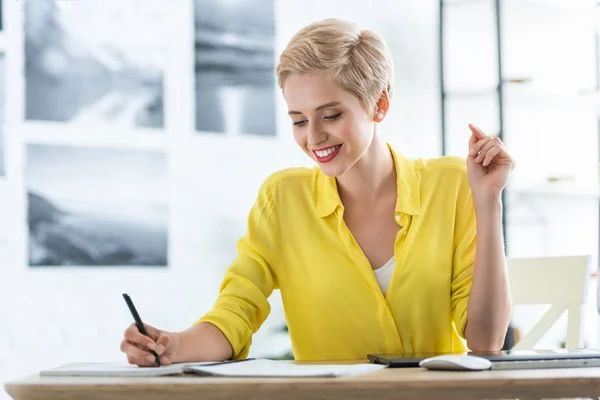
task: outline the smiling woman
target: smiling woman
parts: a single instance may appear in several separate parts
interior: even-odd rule
[[[275,288],[281,292],[295,360],[365,359],[369,353],[436,352],[463,352],[467,350],[499,350],[503,343],[511,310],[501,232],[501,194],[514,163],[500,142],[471,125],[469,160],[452,157],[409,160],[385,141],[379,128],[392,103],[392,59],[383,41],[373,32],[365,31],[350,22],[329,19],[306,26],[292,38],[282,54],[277,72],[292,124],[294,137],[301,150],[317,164],[314,168],[290,168],[272,174],[263,185],[249,214],[247,233],[237,244],[238,255],[226,272],[215,306],[193,326],[184,332],[168,332],[149,327],[150,339],[138,333],[134,325],[126,330],[121,347],[131,363],[150,367],[155,361],[148,348],[161,355],[161,363],[246,358],[254,334],[270,313],[268,298]]]
[[[322,171],[329,176],[338,176],[347,171],[363,157],[369,148],[372,156],[382,152],[389,152],[383,141],[377,146],[370,147],[377,126],[373,124],[375,111],[368,112],[364,103],[352,93],[344,89],[325,74],[317,72],[308,72],[300,74],[296,73],[285,78],[283,93],[288,105],[293,122],[295,140],[302,149],[321,166]],[[387,111],[384,101],[389,103],[387,91],[379,105]],[[336,163],[329,163],[339,155],[340,157]],[[371,135],[363,134],[372,131]]]

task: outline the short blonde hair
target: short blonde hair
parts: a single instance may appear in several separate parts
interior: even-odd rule
[[[346,90],[356,95],[366,110],[370,111],[374,109],[384,90],[386,90],[390,99],[393,93],[393,62],[389,50],[382,39],[372,31],[360,29],[356,24],[338,19],[327,19],[309,24],[294,35],[281,55],[276,71],[280,88],[282,89],[288,76],[294,73],[303,73],[314,72],[323,73]]]

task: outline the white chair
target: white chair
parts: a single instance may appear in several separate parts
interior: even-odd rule
[[[582,347],[581,318],[582,305],[586,303],[591,261],[591,256],[571,256],[567,257],[515,258],[507,260],[509,282],[514,306],[521,305],[533,305],[550,304],[551,308],[545,313],[539,321],[525,336],[520,338],[512,349],[517,350],[532,349],[543,336],[556,322],[564,312],[568,310],[568,320],[566,342],[566,348],[578,348]]]

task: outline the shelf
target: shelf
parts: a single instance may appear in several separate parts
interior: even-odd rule
[[[514,84],[508,81],[503,87],[504,100],[508,102],[519,101],[525,101],[539,103],[568,103],[593,106],[600,105],[600,92],[594,89],[577,91],[573,90],[539,90],[535,88],[529,88],[524,84]],[[462,88],[450,89],[446,90],[444,96],[446,99],[477,98],[496,95],[497,87],[489,87],[480,89]]]
[[[544,185],[527,185],[529,186],[518,185],[513,187],[509,186],[507,189],[507,193],[542,196],[586,197],[595,199],[600,198],[600,187],[591,188],[571,186],[559,184],[555,185],[551,184],[546,184]]]
[[[594,3],[588,0],[507,0],[502,0],[509,5],[512,3],[521,3],[537,5],[544,7],[553,7],[561,9],[572,9],[570,10],[587,9]],[[442,0],[443,4],[449,6],[458,6],[465,5],[472,3],[494,2],[494,0]]]
[[[482,97],[496,94],[497,88],[485,88],[477,90],[475,89],[467,89],[461,88],[463,89],[446,90],[444,94],[445,97],[465,98],[474,97]]]
[[[443,0],[443,4],[446,5],[455,5],[453,6],[464,5],[470,3],[479,3],[485,1],[492,1],[490,0]]]

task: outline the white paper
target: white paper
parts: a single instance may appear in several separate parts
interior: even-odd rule
[[[39,375],[46,376],[79,376],[102,377],[146,377],[174,375],[184,373],[192,373],[202,375],[240,377],[333,377],[373,372],[386,367],[384,365],[374,364],[348,364],[338,365],[332,364],[328,365],[318,364],[295,364],[291,362],[259,359],[237,362],[213,363],[215,362],[182,363],[159,367],[139,367],[134,365],[115,363],[74,364],[42,371]]]
[[[321,364],[295,364],[290,362],[286,362],[269,360],[252,360],[248,361],[227,363],[217,365],[197,366],[185,368],[191,372],[207,375],[238,377],[332,377],[350,375],[373,372],[385,368],[385,365],[373,364],[325,365]]]
[[[192,365],[200,365],[209,363],[188,363],[172,364],[167,366],[155,367],[139,367],[135,365],[120,363],[93,363],[89,364],[74,364],[41,371],[40,376],[103,376],[107,377],[111,376],[115,377],[124,376],[159,376],[179,374],[183,373],[186,367]]]

